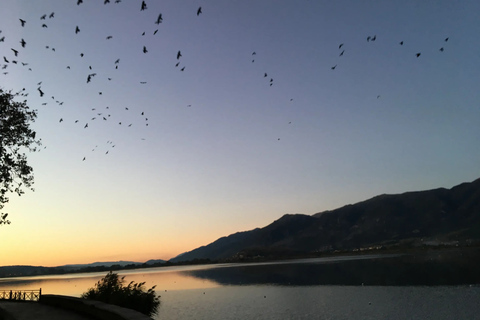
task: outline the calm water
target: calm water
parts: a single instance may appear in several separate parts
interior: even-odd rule
[[[398,262],[395,256],[381,259],[377,256],[367,256],[360,259],[339,258],[299,260],[280,263],[233,264],[206,266],[172,267],[158,268],[120,272],[126,281],[146,282],[147,287],[157,285],[156,291],[161,297],[161,306],[157,319],[480,319],[480,286],[466,284],[450,286],[399,285],[395,286],[383,285],[393,280],[378,274],[376,262],[389,260],[381,265],[393,274],[397,280],[401,274],[390,266]],[[96,283],[106,273],[31,277],[9,279],[0,279],[0,289],[37,289],[41,287],[44,294],[58,294],[78,296]]]

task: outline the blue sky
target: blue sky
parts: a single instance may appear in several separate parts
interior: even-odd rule
[[[453,186],[479,177],[480,170],[480,99],[478,81],[480,74],[480,3],[470,1],[146,1],[148,10],[140,11],[141,1],[88,1],[77,5],[75,0],[25,1],[3,0],[0,16],[0,52],[10,63],[1,62],[0,87],[9,90],[26,89],[28,105],[40,112],[34,127],[46,148],[28,157],[35,171],[35,192],[12,198],[5,211],[9,212],[13,224],[1,228],[2,237],[21,239],[15,245],[3,243],[0,265],[86,263],[101,260],[169,258],[235,232],[265,226],[286,213],[312,214],[361,201],[379,194]],[[164,22],[154,24],[160,12]],[[90,73],[97,73],[88,84],[86,80]],[[19,50],[19,57],[14,57],[12,48]],[[27,43],[24,49],[20,44],[22,37]],[[37,91],[39,81],[44,98]],[[22,28],[19,19],[28,21]],[[203,13],[195,15],[201,5]]]

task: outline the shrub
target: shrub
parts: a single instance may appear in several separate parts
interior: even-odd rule
[[[119,278],[118,274],[114,273],[111,270],[107,275],[96,283],[94,288],[88,289],[81,297],[85,299],[95,300],[136,310],[149,316],[156,315],[160,304],[159,298],[156,295],[154,290],[156,285],[146,291],[145,282],[137,283],[131,281],[128,285],[124,286],[124,277]]]

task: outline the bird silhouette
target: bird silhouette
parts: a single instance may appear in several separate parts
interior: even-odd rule
[[[21,26],[24,27],[26,23],[26,21],[22,19],[19,19],[21,23]]]
[[[178,67],[180,62],[177,62],[175,66],[176,67]]]
[[[40,86],[37,90],[39,91],[40,95],[40,97],[43,97],[44,93],[41,89]]]
[[[417,59],[421,54],[422,53],[417,53],[416,55]]]
[[[403,45],[404,42],[402,41],[398,44]]]
[[[54,12],[52,12],[49,16],[49,18],[54,18]]]
[[[338,48],[341,49],[344,44],[342,43],[341,43]]]
[[[444,50],[444,48],[442,47],[438,50],[441,52],[445,51]]]
[[[343,56],[345,50],[343,50],[340,54],[339,56]]]
[[[179,70],[183,71],[185,70],[185,67],[184,67]]]
[[[181,57],[182,57],[181,51],[179,50],[177,54],[177,60]]]
[[[143,49],[143,53],[147,53],[148,51],[144,45]]]
[[[141,7],[141,11],[146,10],[147,9],[147,5],[146,5],[145,1],[142,1]]]
[[[376,39],[376,35],[374,35],[371,39],[371,41],[375,41]]]
[[[202,12],[202,7],[199,7],[197,11],[197,16],[199,16]]]
[[[367,42],[369,42],[371,38],[369,35],[367,38]]]
[[[42,24],[42,28],[47,28],[49,27],[45,24]]]
[[[83,3],[83,0],[78,0],[77,3],[77,5],[79,5]]]
[[[76,25],[75,34],[78,34],[80,31],[79,27],[77,26]]]
[[[47,16],[46,14],[42,15],[40,18],[41,20],[45,20]]]
[[[85,128],[87,128],[88,127],[88,123],[86,123],[84,127]]]
[[[25,48],[26,43],[24,39],[22,38],[20,42],[22,47]]]
[[[162,23],[163,20],[162,15],[161,13],[160,13],[156,21],[155,20],[155,24],[159,24]]]
[[[5,41],[5,37],[4,35],[1,39],[0,37],[0,42],[4,42]]]
[[[330,68],[333,70],[336,70],[334,69],[338,66],[336,65]]]
[[[447,39],[446,37],[444,41],[447,42],[449,40],[448,36]]]
[[[106,38],[107,40],[112,39],[112,36],[107,36]]]
[[[156,29],[153,34],[154,36],[158,31],[158,29]]]
[[[267,77],[267,73],[264,73],[264,77]]]

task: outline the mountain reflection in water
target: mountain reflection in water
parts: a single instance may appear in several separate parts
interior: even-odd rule
[[[226,265],[213,268],[181,271],[182,274],[216,282],[222,285],[270,285],[293,286],[328,285],[370,285],[393,286],[428,285],[456,285],[480,283],[480,274],[476,268],[480,263],[480,250],[455,250],[426,252],[409,255],[385,255],[308,259],[300,261],[296,260],[279,263],[259,263]]]

